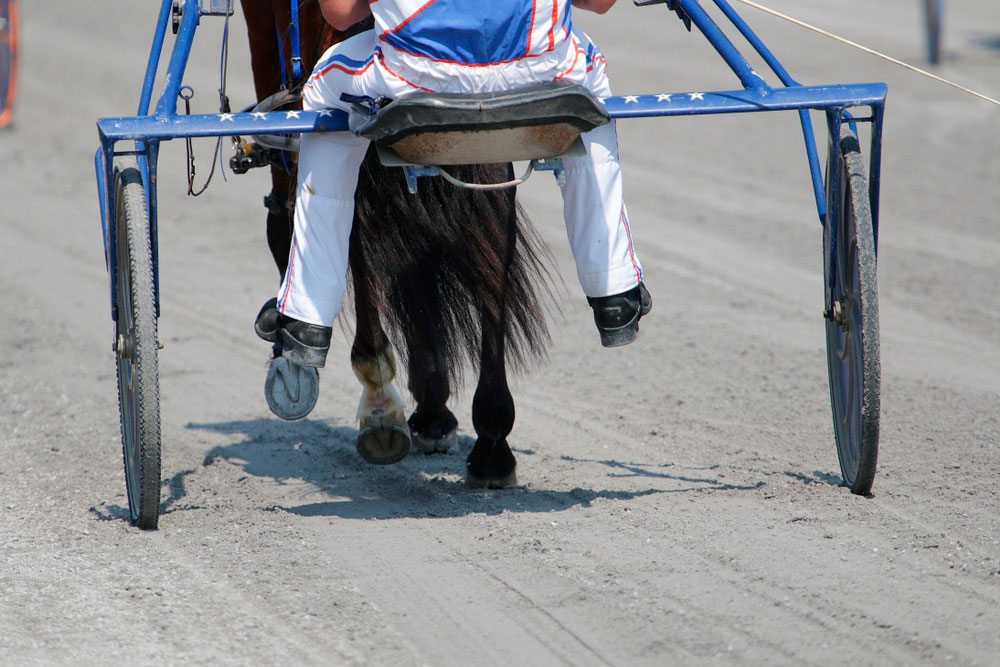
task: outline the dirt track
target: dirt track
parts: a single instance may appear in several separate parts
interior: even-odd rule
[[[794,113],[619,123],[633,230],[656,305],[636,345],[602,350],[574,276],[551,178],[541,174],[521,193],[566,282],[549,361],[513,384],[518,417],[513,434],[522,486],[500,492],[469,492],[460,481],[471,440],[468,386],[454,407],[462,424],[459,452],[378,468],[361,463],[353,448],[358,385],[348,367],[348,325],[337,335],[315,412],[303,422],[284,423],[270,415],[261,392],[268,346],[254,337],[250,322],[276,281],[263,235],[265,174],[219,177],[200,199],[184,197],[183,143],[165,144],[161,161],[163,515],[156,533],[129,526],[121,464],[111,325],[93,169],[97,117],[134,114],[158,2],[22,3],[22,74],[15,128],[0,134],[0,475],[0,664],[346,664],[351,665],[1000,664],[1000,295],[1000,108],[749,9],[740,10],[802,83],[889,82],[879,263],[883,385],[880,465],[872,498],[854,497],[840,485],[830,417],[823,335],[820,234]],[[659,8],[637,9],[624,0],[605,18],[577,16],[606,53],[617,93],[729,89],[737,84],[703,41]],[[913,63],[923,62],[916,0],[824,2],[772,0],[772,6]],[[943,76],[1000,97],[1000,4],[948,3]],[[215,111],[220,21],[207,18],[189,72],[197,111]],[[242,19],[234,18],[229,91],[237,108],[251,99]],[[207,174],[211,142],[199,141],[198,180]]]

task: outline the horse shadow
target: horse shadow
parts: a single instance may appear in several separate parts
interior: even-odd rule
[[[564,511],[576,507],[589,507],[598,500],[628,501],[647,496],[704,492],[752,492],[766,485],[763,479],[741,484],[724,480],[725,465],[713,464],[702,466],[563,456],[559,460],[581,466],[599,466],[612,486],[623,478],[641,478],[643,488],[578,488],[559,490],[524,485],[495,490],[468,489],[464,484],[465,461],[476,440],[468,435],[459,435],[456,446],[447,454],[426,455],[417,453],[392,466],[373,466],[362,461],[354,449],[357,429],[320,420],[283,421],[263,418],[212,423],[188,423],[185,428],[236,437],[239,441],[207,450],[199,467],[185,469],[162,481],[164,495],[159,514],[214,509],[190,499],[186,480],[208,467],[222,463],[239,468],[238,482],[252,476],[278,485],[299,486],[305,483],[332,500],[265,506],[262,511],[287,513],[305,517],[333,517],[345,519],[455,518],[474,514],[497,515],[507,512],[547,513]],[[839,476],[817,470],[809,475],[786,470],[785,475],[807,484],[843,485]],[[103,504],[90,510],[101,520],[129,520],[129,508]],[[514,449],[526,469],[538,469],[541,464],[531,467],[535,449]]]
[[[256,419],[211,423],[190,423],[185,427],[240,438],[237,442],[207,450],[201,468],[224,463],[238,467],[242,475],[260,478],[281,485],[308,485],[332,500],[297,504],[279,504],[263,508],[307,517],[320,516],[348,519],[452,518],[474,514],[498,515],[504,512],[560,512],[576,506],[588,507],[597,500],[627,501],[645,496],[703,491],[750,491],[765,485],[763,481],[745,485],[726,483],[711,472],[719,466],[692,468],[671,464],[561,457],[578,465],[596,465],[606,468],[609,481],[623,477],[639,477],[650,482],[641,489],[581,488],[558,490],[521,485],[499,490],[468,489],[464,484],[465,461],[476,440],[460,433],[456,446],[447,454],[413,454],[393,466],[373,466],[362,461],[355,451],[356,429],[319,420],[285,422],[274,419]],[[207,508],[187,501],[185,479],[199,469],[181,471],[163,483],[168,495],[161,503],[161,514]],[[514,449],[526,470],[531,468],[532,449]]]

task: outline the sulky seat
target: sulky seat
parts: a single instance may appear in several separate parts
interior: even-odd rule
[[[578,142],[579,135],[609,122],[610,115],[588,89],[573,83],[554,81],[502,92],[473,94],[449,93],[414,93],[390,102],[372,115],[367,110],[351,112],[349,121],[351,131],[374,142],[384,156],[386,149],[399,156],[400,162],[416,165],[445,165],[544,160],[561,156],[582,154],[582,142]]]

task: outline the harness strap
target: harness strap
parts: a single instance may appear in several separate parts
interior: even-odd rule
[[[275,32],[278,45],[278,55],[280,63],[281,83],[281,89],[288,89],[288,84],[286,68],[284,56],[283,42],[280,28],[276,22],[275,27]]]
[[[299,31],[298,6],[298,0],[290,0],[291,18],[289,36],[291,41],[292,55],[291,63],[292,67],[292,79],[296,84],[303,78]]]
[[[289,197],[286,195],[279,195],[273,191],[263,198],[264,205],[271,214],[288,217],[289,213]]]
[[[288,33],[292,55],[291,60],[291,77],[289,75],[284,56],[284,46],[281,28],[276,22],[275,27],[280,64],[281,80],[282,89],[291,89],[299,85],[304,79],[301,54],[298,7],[299,0],[290,0],[290,21]]]
[[[392,100],[383,96],[374,97],[366,95],[355,95],[344,92],[340,95],[340,100],[347,102],[362,110],[366,110],[369,116],[374,116],[384,107],[388,105]]]

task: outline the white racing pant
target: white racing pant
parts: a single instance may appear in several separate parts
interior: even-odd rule
[[[369,142],[348,132],[304,133],[301,139],[293,236],[288,267],[278,295],[278,308],[284,315],[313,324],[330,327],[341,310],[346,287],[349,237],[353,221],[354,197],[360,167]],[[588,153],[585,157],[565,158],[566,183],[562,188],[566,229],[581,285],[586,296],[597,297],[620,293],[635,287],[643,276],[632,242],[624,200],[614,121],[582,135]],[[404,79],[379,58],[374,30],[366,32],[334,46],[322,57],[304,91],[304,110],[349,109],[348,104],[340,100],[341,93],[394,98],[425,88],[412,82],[430,80],[409,72]],[[599,98],[611,96],[602,55],[582,32],[574,32],[576,57],[570,68],[545,73],[527,68],[505,68],[501,75],[480,80],[477,88],[500,90],[555,78],[561,70],[563,77],[587,87]]]

